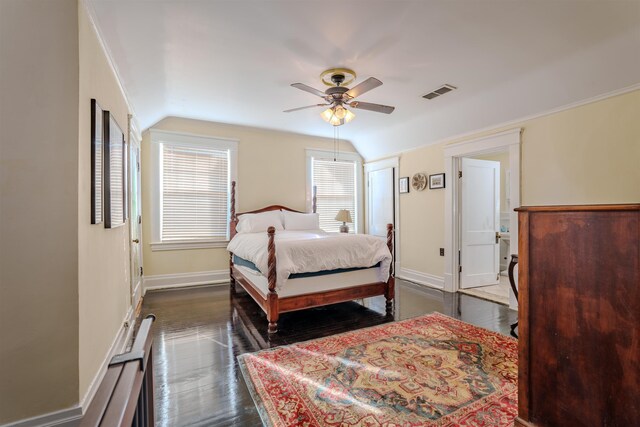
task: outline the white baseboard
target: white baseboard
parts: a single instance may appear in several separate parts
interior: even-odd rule
[[[76,427],[79,425],[82,418],[82,408],[77,405],[70,408],[57,411],[31,418],[27,418],[23,420],[15,421],[9,424],[2,424],[2,427],[47,427],[51,426],[72,427]]]
[[[138,283],[135,287],[133,291],[132,305],[134,312],[143,296],[143,278],[141,277],[139,282]]]
[[[122,325],[111,345],[99,369],[80,403],[83,415],[96,393],[108,368],[108,364],[114,355],[124,352],[131,339],[133,333],[135,320],[135,307],[131,306],[123,321]]]
[[[439,289],[444,289],[444,278],[442,277],[405,268],[398,268],[396,275],[397,278]]]
[[[52,426],[67,427],[76,427],[79,425],[82,418],[82,408],[77,405],[70,408],[53,412],[38,416],[13,422],[8,424],[3,424],[2,427],[48,427]]]
[[[223,270],[205,271],[199,272],[157,275],[143,277],[144,294],[147,290],[173,288],[213,284],[221,284],[229,282],[229,269]]]
[[[114,355],[124,352],[133,334],[135,318],[135,307],[131,307],[123,320],[122,325],[112,343],[98,371],[94,377],[88,389],[80,403],[69,408],[2,425],[1,427],[76,427],[79,425],[83,415],[91,402],[100,385],[108,367],[110,361]],[[125,328],[125,322],[129,325]]]

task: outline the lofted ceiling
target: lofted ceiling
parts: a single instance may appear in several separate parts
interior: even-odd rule
[[[495,1],[473,0],[306,1],[86,0],[143,130],[169,115],[332,137],[334,129],[320,118],[321,108],[285,114],[282,110],[317,103],[319,98],[288,86],[297,81],[325,91],[318,74],[329,67],[350,67],[358,73],[357,83],[373,75],[385,84],[363,95],[359,100],[396,106],[391,116],[357,109],[355,121],[340,127],[340,137],[351,141],[365,158],[369,160],[557,108],[640,83],[640,1],[593,1],[585,0]],[[421,96],[447,82],[460,89],[428,102]]]

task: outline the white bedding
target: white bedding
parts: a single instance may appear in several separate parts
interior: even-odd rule
[[[359,285],[371,283],[375,282],[379,280],[378,272],[378,267],[325,275],[288,279],[284,287],[278,290],[278,296],[282,298],[353,287]],[[253,283],[262,297],[266,299],[268,292],[268,282],[266,277],[259,272],[244,266],[237,266],[238,270]]]
[[[276,257],[277,289],[281,288],[291,274],[304,273],[350,268],[365,268],[380,264],[378,281],[384,281],[388,280],[391,255],[385,240],[370,235],[335,233],[327,233],[320,230],[306,231],[284,231],[277,231],[275,235]],[[230,241],[227,250],[244,259],[253,262],[265,277],[268,273],[267,254],[268,237],[266,233],[239,233]]]

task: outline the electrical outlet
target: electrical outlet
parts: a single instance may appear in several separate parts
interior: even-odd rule
[[[439,251],[440,252],[440,256],[444,256],[445,255],[444,248],[440,248]]]

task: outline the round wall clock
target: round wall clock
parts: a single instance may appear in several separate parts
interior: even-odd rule
[[[425,189],[427,185],[427,176],[423,173],[417,173],[413,175],[412,180],[412,187],[417,191],[421,191]]]

